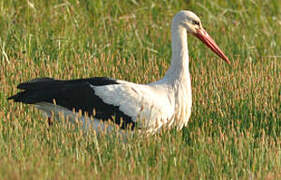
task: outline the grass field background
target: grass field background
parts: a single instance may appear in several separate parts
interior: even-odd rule
[[[277,0],[223,1],[225,0],[199,1],[147,0],[143,1],[61,0],[0,0],[0,164],[0,179],[105,179],[115,178],[136,179],[230,179],[257,179],[281,179],[281,3]],[[82,130],[64,123],[57,123],[52,127],[48,127],[47,120],[33,107],[7,101],[7,97],[17,92],[16,87],[18,83],[38,77],[51,77],[63,79],[84,78],[94,76],[106,76],[141,83],[146,83],[160,79],[169,66],[171,55],[170,23],[174,14],[181,9],[193,10],[201,19],[203,25],[232,62],[231,67],[222,61],[194,37],[188,37],[193,93],[193,104],[192,115],[188,126],[181,131],[165,131],[153,136],[144,136],[136,134],[125,143],[116,138],[116,134],[104,135],[98,138],[92,134],[84,134]]]

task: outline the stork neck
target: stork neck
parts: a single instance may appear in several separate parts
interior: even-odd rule
[[[185,79],[189,77],[189,59],[188,52],[187,37],[187,33],[185,28],[180,25],[176,24],[173,23],[172,28],[172,54],[171,65],[165,76],[167,79],[172,80],[182,80],[183,77]]]

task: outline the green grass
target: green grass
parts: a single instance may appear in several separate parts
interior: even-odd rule
[[[4,179],[86,179],[90,178],[99,179],[123,178],[128,179],[250,179],[281,179],[281,32],[281,6],[278,0],[236,1],[213,0],[209,1],[139,1],[60,0],[40,1],[34,0],[21,1],[15,0],[1,0],[0,5],[0,122],[0,177]],[[230,67],[208,50],[203,44],[193,37],[188,38],[193,90],[193,106],[192,115],[188,126],[181,131],[164,131],[154,136],[135,135],[125,143],[117,139],[116,134],[106,135],[97,138],[91,133],[85,134],[79,129],[63,123],[57,123],[49,129],[46,119],[33,107],[7,101],[7,97],[16,92],[16,84],[37,77],[51,77],[67,79],[96,76],[106,76],[141,83],[145,83],[157,80],[163,76],[169,65],[171,54],[170,22],[174,14],[181,9],[190,9],[201,17],[203,25],[232,62]]]

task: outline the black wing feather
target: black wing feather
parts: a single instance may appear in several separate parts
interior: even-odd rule
[[[41,102],[55,103],[70,110],[75,110],[77,113],[80,109],[83,113],[87,113],[89,116],[93,116],[98,119],[105,120],[111,120],[118,124],[122,128],[127,128],[129,127],[134,128],[135,124],[131,117],[127,115],[120,111],[118,106],[113,105],[104,103],[102,99],[99,96],[95,95],[94,89],[90,86],[103,86],[107,85],[118,84],[116,80],[104,77],[94,77],[94,78],[71,80],[57,80],[49,78],[44,78],[36,79],[26,82],[22,83],[17,86],[18,89],[24,90],[8,98],[16,102],[20,102],[28,104],[33,104]]]

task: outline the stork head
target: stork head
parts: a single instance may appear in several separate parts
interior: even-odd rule
[[[198,16],[192,12],[190,11],[182,10],[176,14],[173,20],[173,26],[174,24],[178,27],[181,27],[185,28],[187,32],[195,36],[199,39],[205,44],[215,53],[225,61],[229,64],[230,64],[230,62],[227,56],[225,56],[225,55],[215,42],[208,34],[204,29]]]

